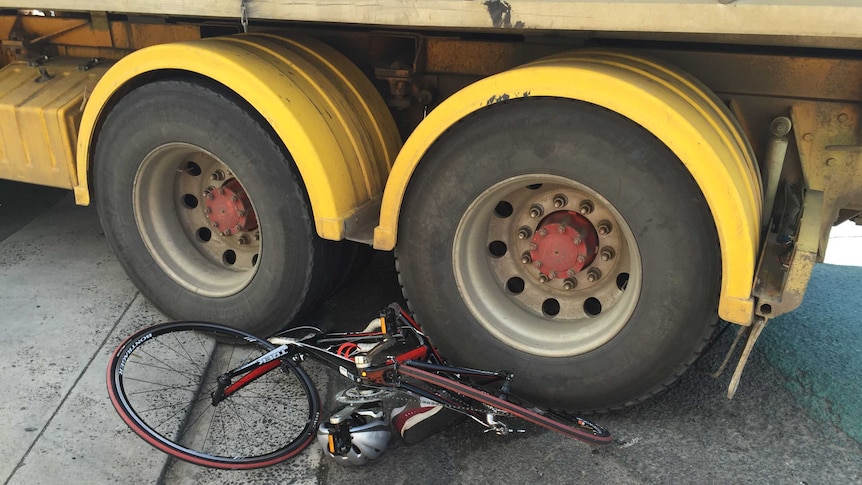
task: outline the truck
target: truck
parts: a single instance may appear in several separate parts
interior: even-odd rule
[[[221,321],[263,336],[292,324],[358,275],[375,250],[394,251],[400,283],[412,311],[446,357],[459,365],[513,371],[515,392],[557,408],[600,411],[637,403],[664,390],[691,365],[723,321],[738,326],[737,341],[745,342],[728,392],[732,396],[749,353],[767,322],[800,306],[814,264],[823,258],[832,225],[862,218],[862,133],[862,5],[854,0],[379,0],[368,2],[261,0],[152,0],[0,0],[0,178],[72,190],[77,205],[96,204],[107,240],[130,278],[145,296],[172,318]]]

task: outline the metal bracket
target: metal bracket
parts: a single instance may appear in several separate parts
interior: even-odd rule
[[[717,370],[713,372],[709,372],[706,370],[700,370],[699,372],[704,375],[714,378],[718,378],[722,375],[730,361],[741,339],[746,332],[749,326],[739,326],[735,337],[722,362]],[[712,347],[712,343],[702,352],[705,353],[710,348]],[[714,338],[718,339],[724,331],[723,329],[720,334]],[[732,325],[728,323],[727,326]]]
[[[93,30],[97,31],[110,32],[110,24],[108,18],[107,12],[101,11],[90,11],[90,22]]]
[[[248,26],[249,22],[248,13],[248,0],[241,0],[241,4],[240,9],[241,10],[240,21],[242,27],[243,33],[248,33]]]
[[[755,344],[765,327],[768,320],[762,317],[757,317],[750,327],[741,327],[747,330],[748,336],[746,343],[732,378],[728,387],[727,398],[732,399],[736,393],[742,374],[752,350]]]
[[[819,249],[819,238],[823,209],[823,192],[808,189],[803,196],[801,218],[797,215],[789,226],[799,225],[796,233],[784,229],[768,233],[761,255],[752,294],[758,299],[756,314],[765,318],[771,318],[794,310],[801,304]]]

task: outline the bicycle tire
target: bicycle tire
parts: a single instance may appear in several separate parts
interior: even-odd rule
[[[243,331],[222,325],[198,322],[173,322],[156,325],[137,332],[125,340],[111,356],[107,372],[107,386],[113,406],[126,424],[138,435],[154,447],[176,458],[202,466],[225,469],[248,469],[268,466],[291,458],[308,446],[315,437],[320,418],[320,400],[316,388],[304,369],[290,359],[282,359],[282,365],[243,387],[216,405],[212,403],[211,394],[218,376],[275,348],[272,344]]]
[[[613,439],[611,433],[597,424],[583,418],[562,416],[548,411],[530,407],[502,399],[474,386],[439,375],[435,373],[412,367],[408,365],[399,366],[399,373],[404,376],[426,382],[459,394],[492,407],[506,412],[520,419],[573,438],[593,444],[609,444]]]

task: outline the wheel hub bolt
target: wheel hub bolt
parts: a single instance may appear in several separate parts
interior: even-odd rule
[[[612,230],[612,227],[609,221],[603,221],[599,223],[598,228],[598,233],[601,235],[605,235],[609,234]]]
[[[577,237],[573,238],[573,243],[576,245],[581,245],[583,241],[582,240],[580,237]]]
[[[585,262],[586,258],[584,255],[578,255],[577,260],[580,264],[581,263]]]
[[[524,226],[518,229],[518,238],[522,240],[528,239],[531,236],[532,232],[529,227]]]
[[[610,247],[606,247],[601,250],[601,259],[604,261],[608,261],[614,258],[615,256],[615,251]]]
[[[548,277],[551,279],[555,279],[557,277],[557,273],[555,271],[551,271],[548,273]]]
[[[540,273],[539,277],[539,281],[542,283],[547,283],[550,279],[548,276],[543,273]]]
[[[234,226],[234,230],[238,232],[242,230],[242,226],[238,224]]]
[[[530,217],[533,218],[537,218],[541,216],[544,212],[544,210],[542,206],[538,205],[532,205],[530,211]]]
[[[575,270],[570,268],[571,269],[568,269],[566,274],[567,274],[568,277],[572,278],[576,275],[576,271]]]
[[[587,200],[583,200],[579,206],[579,212],[584,215],[590,214],[594,209],[594,205],[591,201]]]
[[[587,278],[589,282],[594,282],[600,279],[601,277],[601,271],[596,268],[591,268],[588,273]]]
[[[220,181],[225,179],[225,175],[223,171],[219,169],[215,171],[211,174],[210,179],[216,181]]]
[[[567,227],[563,224],[562,224],[558,226],[558,233],[563,234],[567,231]]]
[[[523,264],[527,264],[531,263],[532,259],[530,255],[531,254],[524,252],[521,257],[521,261]]]
[[[227,229],[221,233],[223,234],[221,235],[226,236],[230,236],[232,233],[231,229]]]
[[[555,208],[561,208],[567,205],[568,201],[565,195],[561,194],[557,194],[554,198],[553,200],[553,204]]]
[[[543,228],[539,230],[538,233],[540,236],[544,237],[548,235],[548,231],[545,229]]]
[[[542,262],[538,260],[532,262],[533,266],[537,268],[540,268],[542,264]]]
[[[220,195],[224,195],[225,192],[223,188],[219,188],[218,190],[218,194]]]
[[[577,280],[574,278],[569,278],[564,281],[563,286],[564,290],[570,290],[574,289],[577,285]]]
[[[537,250],[538,249],[538,245],[535,243],[531,243],[530,245],[530,249],[533,251]]]
[[[241,245],[245,245],[250,243],[250,239],[248,235],[244,234],[238,238],[237,242]]]
[[[204,213],[206,214],[210,214],[211,213],[211,209],[209,207],[205,207],[204,209]]]
[[[212,225],[213,228],[218,228],[219,225],[217,221],[212,221],[211,225]]]

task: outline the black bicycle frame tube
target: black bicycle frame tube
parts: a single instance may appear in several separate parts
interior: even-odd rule
[[[404,365],[408,365],[412,367],[433,372],[444,372],[446,373],[480,377],[493,377],[505,379],[509,373],[505,371],[501,371],[495,372],[476,369],[455,367],[424,362],[420,362],[412,360],[408,360],[402,364]]]

